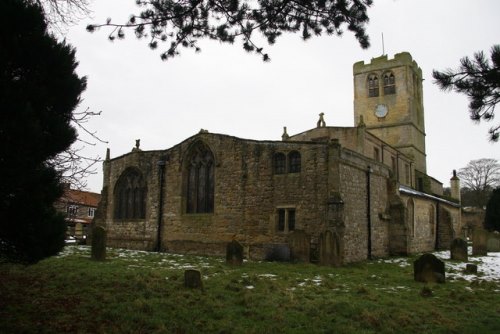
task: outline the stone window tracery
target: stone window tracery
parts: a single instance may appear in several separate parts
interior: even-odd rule
[[[295,230],[296,212],[295,208],[280,208],[278,209],[278,213],[277,230],[280,232],[290,232]]]
[[[379,86],[378,79],[377,75],[373,74],[372,74],[368,76],[368,92],[369,97],[374,97],[379,96]]]
[[[396,90],[395,89],[395,78],[392,72],[388,72],[386,73],[385,73],[383,78],[384,82],[383,86],[384,88],[384,95],[386,95],[395,94]]]
[[[119,178],[115,186],[114,195],[115,206],[114,215],[115,219],[145,219],[147,186],[142,174],[136,169],[130,168],[125,170]]]
[[[286,173],[286,158],[285,154],[281,153],[275,153],[274,156],[274,174],[282,174]]]
[[[211,151],[206,145],[200,143],[193,147],[192,149],[187,167],[187,183],[186,198],[187,200],[186,213],[212,213],[214,210],[214,157]]]
[[[288,172],[291,173],[299,173],[301,170],[301,156],[299,152],[297,151],[293,151],[288,154],[288,159],[289,165]]]

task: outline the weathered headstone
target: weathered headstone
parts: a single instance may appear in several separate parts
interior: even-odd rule
[[[184,286],[187,288],[199,289],[203,290],[203,286],[201,278],[201,272],[198,270],[190,269],[186,269],[184,275]]]
[[[477,274],[478,270],[478,266],[475,264],[466,264],[465,272],[469,274]]]
[[[289,235],[288,242],[290,249],[290,254],[291,260],[300,262],[304,262],[308,263],[310,260],[310,238],[304,231],[300,230],[296,230]]]
[[[242,245],[238,242],[236,240],[232,240],[232,242],[228,243],[226,249],[226,263],[230,265],[242,265],[243,261],[243,257],[244,249]]]
[[[103,261],[106,259],[106,229],[101,226],[95,226],[92,230],[91,258],[94,260]]]
[[[473,255],[478,256],[483,255],[487,255],[487,247],[488,231],[485,230],[481,228],[475,228],[473,232]]]
[[[424,254],[414,261],[414,280],[419,282],[430,283],[445,283],[445,267],[444,262],[440,260],[432,254],[426,253],[428,254]]]
[[[466,241],[462,239],[458,238],[457,238],[452,241],[450,248],[450,258],[453,260],[464,261],[464,262],[468,261],[468,254],[467,252],[468,246]]]
[[[337,234],[328,230],[320,234],[319,247],[319,265],[327,265],[338,266],[342,265],[342,257],[340,244],[340,240]]]

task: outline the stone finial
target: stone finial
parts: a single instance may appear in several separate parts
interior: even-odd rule
[[[319,119],[317,123],[317,128],[324,127],[326,127],[326,122],[324,120],[324,113],[320,113],[319,115]]]
[[[106,151],[106,156],[105,160],[108,161],[110,160],[110,148],[107,148]]]
[[[361,127],[363,127],[367,125],[365,124],[364,121],[363,115],[360,115],[358,125],[356,126]]]
[[[281,135],[283,141],[285,141],[289,139],[290,137],[287,132],[287,127],[285,127],[287,126],[283,127],[283,132],[282,137]]]
[[[135,152],[140,151],[140,139],[136,139],[135,142],[135,146],[132,150],[132,152]]]

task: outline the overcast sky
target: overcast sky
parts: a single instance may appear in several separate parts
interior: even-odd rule
[[[427,173],[448,186],[452,171],[465,166],[470,160],[482,158],[500,159],[500,143],[493,144],[488,141],[488,133],[491,123],[474,124],[469,120],[466,96],[439,91],[432,78],[432,69],[458,68],[460,58],[482,50],[488,53],[492,45],[500,43],[500,0],[377,0],[369,10],[370,23],[367,28],[372,47],[363,51],[352,34],[346,31],[343,37],[328,36],[302,41],[299,34],[280,37],[276,44],[265,48],[272,60],[265,64],[258,55],[246,53],[238,40],[233,46],[211,41],[200,42],[202,53],[181,49],[181,56],[164,62],[160,58],[160,51],[167,48],[160,44],[158,50],[150,51],[145,41],[136,40],[131,30],[124,41],[107,41],[108,30],[103,29],[92,34],[84,31],[88,23],[102,23],[110,16],[114,22],[125,22],[130,14],[138,12],[134,0],[95,0],[91,6],[92,18],[83,19],[78,26],[71,27],[65,39],[77,49],[78,73],[88,77],[88,87],[79,108],[103,112],[86,125],[109,143],[86,148],[86,155],[105,157],[106,147],[110,148],[112,158],[130,152],[137,139],[141,139],[141,150],[167,149],[204,129],[210,132],[257,140],[280,140],[285,125],[290,135],[314,128],[321,112],[325,113],[326,126],[354,126],[352,64],[361,60],[367,63],[373,58],[382,55],[382,32],[384,37],[385,52],[390,58],[402,51],[410,52],[423,71],[427,162]],[[88,179],[88,189],[99,193],[102,187],[102,166],[97,166],[98,173]]]

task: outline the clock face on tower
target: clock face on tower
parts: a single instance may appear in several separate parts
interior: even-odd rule
[[[382,104],[378,104],[375,108],[375,115],[380,118],[382,118],[386,116],[388,112],[388,109],[386,105]]]

